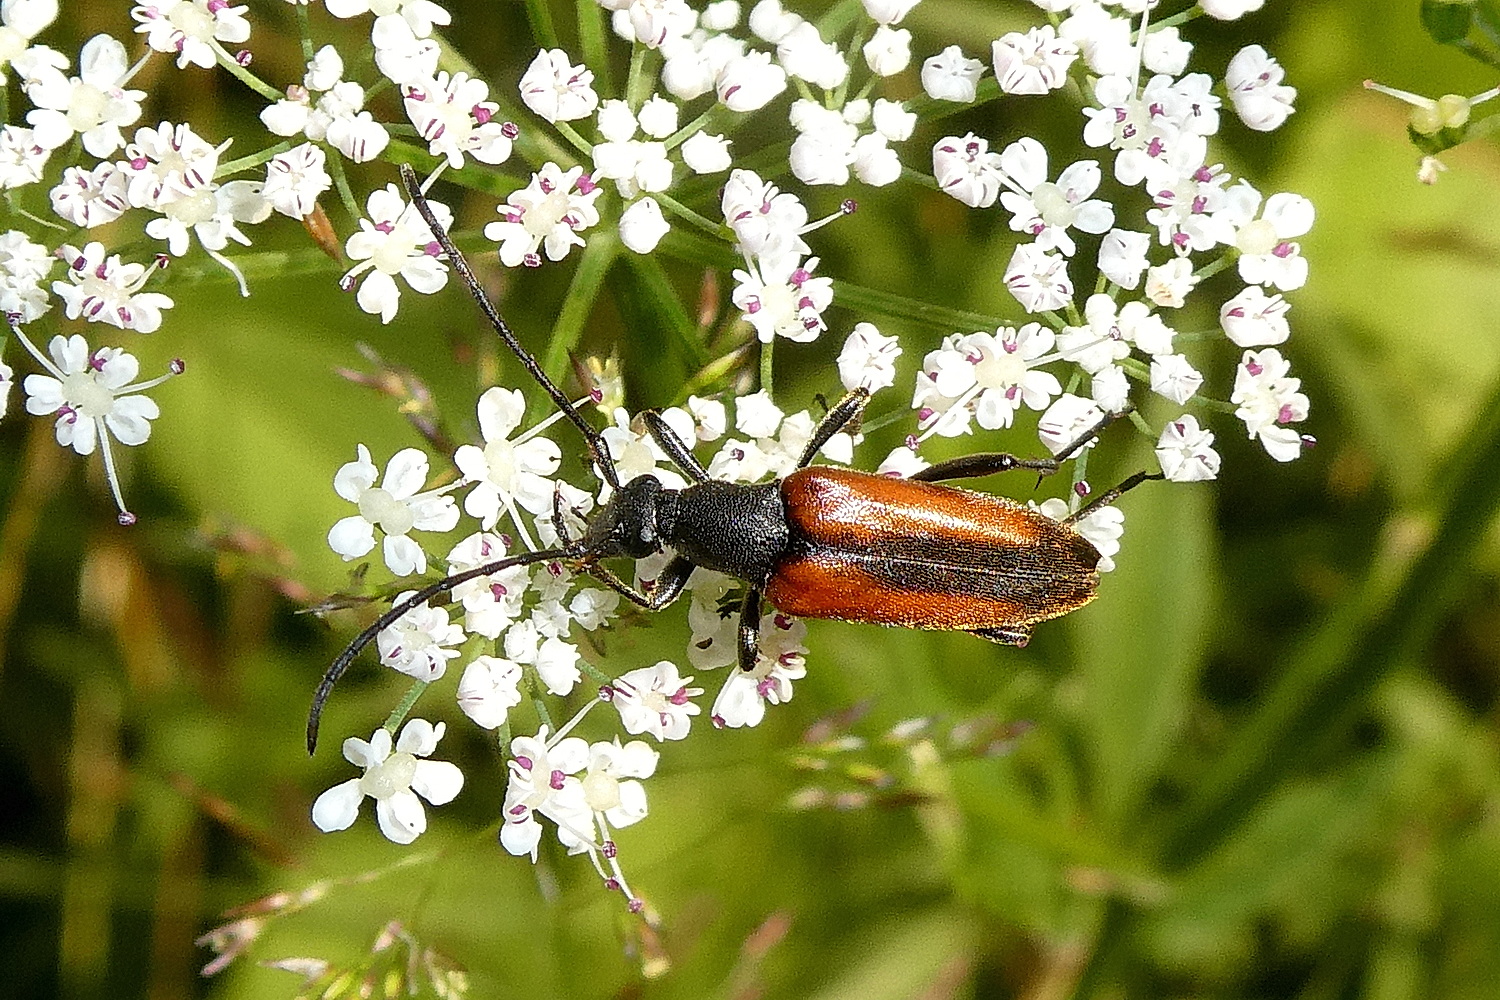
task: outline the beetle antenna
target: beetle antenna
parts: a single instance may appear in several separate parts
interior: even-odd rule
[[[307,748],[310,756],[315,752],[322,711],[335,685],[358,654],[384,630],[415,608],[438,594],[478,577],[489,575],[505,569],[554,559],[575,558],[581,554],[577,545],[524,553],[495,561],[449,576],[419,590],[391,607],[350,642],[324,673],[315,691],[307,724]]]
[[[523,346],[485,293],[464,256],[457,248],[448,232],[437,219],[421,188],[415,171],[408,163],[399,166],[402,182],[414,206],[425,221],[453,267],[499,336],[515,354],[528,372],[547,393],[562,413],[576,425],[587,441],[600,477],[612,488],[617,489],[621,486],[613,461],[601,436],[584,418],[568,398],[550,379],[535,359]]]

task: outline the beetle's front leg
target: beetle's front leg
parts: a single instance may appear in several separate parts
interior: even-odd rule
[[[741,670],[748,672],[754,670],[758,657],[760,628],[762,613],[762,595],[758,589],[750,587],[746,592],[742,602],[737,637],[738,663]]]
[[[649,593],[643,592],[626,583],[612,571],[602,565],[594,564],[585,567],[588,573],[635,604],[649,611],[661,610],[671,604],[679,597],[696,566],[683,556],[674,556],[666,565]]]

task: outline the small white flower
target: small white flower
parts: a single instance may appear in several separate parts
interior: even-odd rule
[[[521,664],[489,655],[477,656],[465,669],[457,690],[457,700],[462,711],[475,723],[485,729],[497,729],[505,724],[509,710],[521,702],[519,685],[522,678]]]
[[[1007,266],[1004,281],[1011,293],[1027,312],[1034,313],[1061,308],[1073,299],[1074,287],[1067,273],[1067,259],[1063,255],[1045,251],[1032,244],[1022,244],[1017,246]]]
[[[165,294],[141,291],[153,270],[142,264],[123,263],[118,255],[107,255],[101,242],[90,242],[81,250],[70,245],[59,247],[58,256],[69,264],[68,281],[53,281],[52,290],[64,301],[66,314],[71,320],[81,316],[92,322],[104,322],[110,325],[143,333],[152,333],[160,327],[162,310],[173,307],[173,300]]]
[[[580,655],[577,647],[555,635],[543,636],[533,621],[524,621],[509,629],[505,636],[504,647],[506,658],[519,663],[533,666],[548,692],[561,697],[569,694],[582,677],[577,665]]]
[[[984,65],[981,61],[966,57],[958,45],[951,45],[938,54],[929,58],[924,62],[921,72],[921,80],[924,91],[930,98],[961,103],[972,103],[976,100],[977,84],[984,71]]]
[[[448,267],[436,259],[441,250],[424,220],[407,201],[398,187],[391,184],[372,191],[367,200],[368,219],[360,219],[360,231],[349,238],[345,248],[349,258],[360,262],[343,275],[344,288],[350,287],[357,276],[364,273],[357,295],[357,302],[363,311],[380,316],[384,324],[395,318],[401,293],[395,279],[398,275],[418,294],[432,294],[447,285]],[[446,205],[429,200],[431,208],[443,228],[451,227],[452,215]]]
[[[848,336],[837,360],[841,382],[848,391],[860,386],[871,392],[893,385],[895,380],[895,362],[902,352],[898,338],[885,336],[870,322],[858,323]]]
[[[652,666],[631,671],[616,679],[611,686],[613,690],[612,702],[620,714],[625,731],[631,735],[650,734],[660,741],[685,739],[688,734],[692,717],[701,713],[701,708],[690,700],[703,694],[703,688],[690,687],[693,677],[681,677],[674,662],[663,660]]]
[[[999,153],[990,152],[986,140],[969,133],[962,137],[946,137],[934,145],[933,154],[934,177],[942,190],[969,207],[988,208],[997,200],[1004,182],[1004,174]]]
[[[136,33],[146,35],[147,43],[154,51],[177,54],[177,68],[184,68],[190,64],[211,69],[217,62],[217,42],[239,44],[248,40],[251,32],[250,24],[244,17],[246,6],[230,6],[226,0],[153,0],[148,4],[140,4],[131,9],[131,17],[137,21]]]
[[[84,228],[92,228],[117,219],[129,209],[127,174],[106,161],[89,171],[75,166],[66,167],[59,184],[52,189],[49,196],[54,212],[74,225]]]
[[[1124,410],[1129,401],[1129,382],[1122,368],[1111,364],[1092,375],[1090,392],[1093,399],[1100,407],[1110,412],[1119,412]]]
[[[513,520],[521,525],[514,507],[518,504],[535,515],[551,511],[554,492],[550,477],[556,473],[561,460],[561,450],[555,442],[538,434],[541,425],[510,440],[524,417],[525,399],[521,391],[492,387],[481,396],[478,405],[478,418],[484,446],[463,445],[457,450],[453,459],[467,482],[476,484],[465,499],[464,510],[480,520],[484,530],[491,530],[503,512],[509,512]]]
[[[454,587],[452,593],[453,599],[464,607],[464,630],[496,640],[521,614],[525,595],[530,583],[529,566],[515,566],[471,579]],[[507,547],[504,539],[488,532],[476,532],[455,545],[446,558],[448,573],[454,575],[498,560],[504,556]]]
[[[445,674],[448,660],[459,656],[459,650],[447,648],[464,642],[464,632],[461,626],[450,622],[448,610],[441,608],[433,608],[423,601],[379,633],[376,640],[381,662],[399,672],[425,682],[437,681]],[[396,602],[400,603],[414,595],[416,591],[405,591],[397,595]]]
[[[910,138],[917,122],[917,114],[909,111],[899,102],[882,99],[875,100],[872,110],[872,124],[877,132],[891,142],[903,142]]]
[[[1180,405],[1185,403],[1196,393],[1203,383],[1203,377],[1189,362],[1185,356],[1178,354],[1169,354],[1153,358],[1150,369],[1150,385],[1152,391]]]
[[[528,186],[511,194],[506,203],[498,208],[503,220],[487,224],[484,231],[487,238],[500,244],[499,258],[507,266],[514,267],[526,263],[540,263],[536,250],[543,248],[548,260],[562,260],[572,247],[586,245],[581,233],[599,222],[599,213],[594,203],[602,192],[578,165],[564,173],[556,163],[548,162],[534,174]]]
[[[1307,396],[1300,392],[1300,380],[1289,376],[1290,365],[1274,347],[1261,351],[1246,351],[1236,373],[1235,388],[1230,400],[1237,406],[1235,415],[1245,422],[1249,438],[1258,437],[1272,459],[1282,462],[1292,461],[1301,455],[1302,439],[1295,429],[1285,425],[1307,419],[1310,404]]]
[[[641,107],[638,118],[641,129],[649,137],[659,140],[667,139],[678,130],[679,116],[678,104],[653,94]]]
[[[1185,257],[1180,257],[1161,265],[1148,267],[1144,288],[1146,298],[1161,308],[1181,308],[1187,296],[1200,280],[1194,275],[1191,261]]]
[[[1113,209],[1108,202],[1088,197],[1098,189],[1103,174],[1094,160],[1079,161],[1063,169],[1055,183],[1047,181],[1047,153],[1041,142],[1026,136],[1009,145],[1000,155],[1000,167],[1011,190],[1002,193],[999,200],[1012,215],[1010,229],[1033,236],[1035,245],[1042,250],[1057,249],[1070,258],[1077,248],[1067,231],[1071,227],[1090,234],[1102,234],[1110,229],[1114,220]]]
[[[789,192],[780,192],[775,186],[763,181],[752,171],[737,169],[730,174],[721,199],[721,206],[727,225],[735,232],[738,250],[745,255],[763,257],[779,257],[789,254],[806,254],[810,250],[800,236],[808,222],[807,210],[798,198]]]
[[[1104,412],[1094,401],[1066,392],[1056,400],[1041,417],[1038,424],[1038,437],[1052,454],[1056,455],[1075,443],[1084,433],[1097,426],[1104,417]],[[1083,448],[1092,448],[1097,440],[1090,440]]]
[[[805,623],[777,612],[763,618],[755,668],[749,671],[732,668],[714,703],[711,713],[711,721],[717,728],[755,726],[763,720],[767,703],[774,705],[789,701],[793,695],[792,683],[805,676]],[[734,648],[732,639],[728,644],[731,655]]]
[[[1058,348],[1063,358],[1074,363],[1090,374],[1095,374],[1129,356],[1131,343],[1121,323],[1121,314],[1115,303],[1107,294],[1099,293],[1089,297],[1085,304],[1084,313],[1085,325],[1065,327],[1057,337]],[[1137,303],[1130,303],[1138,309],[1145,308]]]
[[[885,24],[877,27],[871,38],[862,46],[862,53],[871,72],[880,77],[889,77],[901,73],[910,64],[912,33],[906,29],[894,29]]]
[[[26,50],[32,39],[53,22],[58,14],[58,0],[10,0],[0,6],[0,85],[6,82],[5,70],[12,61]]]
[[[816,26],[809,21],[801,21],[796,27],[777,41],[777,59],[788,76],[805,81],[824,90],[831,90],[844,84],[848,77],[849,66],[842,52],[835,44],[826,42],[822,39]]]
[[[377,14],[376,23],[388,17],[399,17],[405,20],[415,35],[425,38],[431,34],[435,25],[447,25],[451,23],[451,14],[432,0],[328,0],[326,5],[333,16],[347,19],[370,13]]]
[[[1258,218],[1255,211],[1260,207],[1260,195],[1248,183],[1241,183],[1228,190],[1228,203],[1221,214],[1236,230],[1234,245],[1240,252],[1239,271],[1242,278],[1249,284],[1272,285],[1282,292],[1302,287],[1306,283],[1308,268],[1296,239],[1310,231],[1314,218],[1314,207],[1308,199],[1296,194],[1280,193],[1267,198]]]
[[[889,453],[876,469],[877,474],[895,478],[908,478],[922,469],[927,468],[930,464],[921,458],[914,449],[904,446],[898,446]]]
[[[372,26],[371,37],[376,65],[381,74],[400,86],[431,79],[437,74],[442,50],[437,41],[431,38],[418,36],[406,18],[388,15],[376,18]],[[329,89],[324,86],[312,89]]]
[[[1132,25],[1129,19],[1112,14],[1096,3],[1077,3],[1059,28],[1059,35],[1075,45],[1090,70],[1097,75],[1133,73],[1138,57],[1132,38]]]
[[[1250,285],[1225,303],[1220,310],[1220,325],[1231,342],[1243,348],[1277,345],[1286,341],[1291,333],[1286,317],[1290,306],[1280,294],[1268,295],[1257,285]]]
[[[1123,288],[1134,289],[1139,285],[1143,273],[1149,265],[1147,257],[1151,244],[1150,234],[1112,228],[1105,236],[1101,244],[1098,260],[1099,271],[1108,279]]]
[[[0,189],[9,190],[40,181],[51,151],[36,141],[34,129],[6,124],[0,131]]]
[[[408,448],[394,454],[379,488],[374,485],[380,473],[363,444],[357,446],[357,460],[342,466],[334,478],[334,488],[339,496],[358,505],[360,513],[339,520],[328,533],[329,546],[347,562],[365,555],[374,547],[377,525],[384,535],[383,554],[387,567],[398,577],[426,571],[426,553],[408,534],[412,530],[447,532],[456,526],[459,514],[456,504],[444,489],[422,491],[428,475],[428,458],[418,449]]]
[[[27,114],[35,143],[48,149],[57,149],[79,134],[85,149],[98,158],[108,157],[124,144],[121,128],[131,125],[140,117],[145,91],[125,89],[124,82],[130,73],[130,64],[123,44],[108,35],[101,34],[89,39],[79,53],[79,76],[69,78],[58,68],[52,66],[40,67],[37,75],[26,79],[24,89],[36,108]]]
[[[326,155],[320,146],[307,142],[272,158],[267,165],[267,174],[261,194],[276,211],[300,220],[316,210],[318,197],[332,186],[332,180],[326,169]]]
[[[648,815],[644,787],[639,780],[653,775],[659,759],[659,753],[642,741],[634,740],[622,746],[617,738],[611,742],[596,742],[590,746],[588,763],[581,781],[585,806],[592,814],[601,834],[606,836],[611,828],[620,828],[634,824]],[[579,837],[573,828],[559,825],[559,840],[571,853],[592,852],[595,843],[592,837]]]
[[[1216,479],[1220,466],[1220,456],[1212,447],[1214,436],[1212,432],[1200,427],[1195,417],[1184,414],[1164,428],[1156,447],[1156,456],[1167,481],[1190,482]]]
[[[1225,73],[1225,84],[1237,116],[1253,131],[1271,131],[1279,127],[1293,111],[1297,92],[1295,88],[1281,84],[1286,71],[1260,45],[1251,45],[1241,49],[1231,60]]]
[[[470,78],[464,73],[439,72],[434,80],[408,82],[404,94],[404,107],[420,137],[428,141],[429,154],[446,158],[448,165],[456,169],[463,166],[465,152],[484,163],[499,164],[510,156],[513,138],[517,131],[514,125],[493,120],[499,105],[487,100],[489,86],[482,80]]]
[[[1260,9],[1266,0],[1201,0],[1199,7],[1210,17],[1220,20],[1236,20],[1248,13]]]
[[[867,14],[880,25],[890,25],[899,23],[917,4],[919,0],[861,0]]]
[[[1058,37],[1052,25],[1041,25],[1024,33],[1010,32],[994,42],[992,48],[993,63],[1001,91],[1010,94],[1043,94],[1061,87],[1067,82],[1069,68],[1079,55],[1079,48],[1072,40]]]
[[[670,229],[655,199],[647,196],[630,204],[621,215],[619,230],[622,243],[635,253],[646,254],[651,252]]]
[[[812,276],[819,259],[815,257],[802,261],[795,255],[789,254],[773,258],[761,257],[751,271],[735,270],[732,275],[737,284],[731,299],[755,329],[761,342],[768,343],[778,335],[798,343],[813,341],[826,327],[822,314],[834,299],[832,278]]]
[[[917,376],[913,402],[922,426],[943,437],[968,433],[971,413],[983,429],[993,430],[1011,426],[1016,412],[1023,404],[1033,410],[1044,410],[1063,389],[1055,376],[1035,366],[1053,361],[1054,334],[1036,322],[1018,328],[1000,327],[992,334],[981,332],[947,337],[941,349],[928,353]]]
[[[526,106],[548,122],[571,121],[589,117],[598,105],[598,96],[591,86],[595,75],[582,64],[572,65],[566,52],[560,49],[541,50],[520,80],[521,97]]]
[[[367,796],[375,799],[377,820],[382,833],[396,844],[411,844],[427,827],[426,815],[418,795],[437,806],[451,802],[463,787],[463,774],[453,763],[418,759],[430,756],[445,732],[445,724],[414,718],[407,722],[393,748],[389,731],[377,729],[369,742],[352,737],[344,741],[343,754],[348,761],[365,770],[363,776],[332,787],[320,795],[312,806],[312,821],[323,833],[348,829],[356,819],[360,802]]]
[[[582,834],[587,835],[590,824],[582,784],[574,775],[586,767],[589,759],[589,746],[584,740],[574,737],[548,741],[548,728],[544,725],[534,737],[521,736],[513,739],[510,746],[509,777],[504,805],[500,841],[507,851],[516,856],[530,855],[535,863],[542,829],[534,814],[546,816],[559,825],[582,824]]]
[[[732,112],[747,112],[758,110],[772,101],[786,89],[786,70],[774,63],[767,52],[750,51],[731,59],[716,76],[715,87],[719,102]]]
[[[163,380],[131,385],[140,371],[136,357],[118,348],[101,348],[91,353],[84,338],[78,334],[67,338],[57,334],[49,343],[50,359],[37,357],[49,373],[28,375],[24,382],[27,412],[39,416],[58,414],[55,429],[58,443],[82,455],[91,455],[98,445],[108,446],[105,432],[126,446],[140,445],[148,439],[151,428],[149,421],[159,417],[160,410],[153,400],[139,393]]]
[[[57,261],[45,246],[31,242],[21,230],[10,230],[0,235],[0,313],[16,317],[21,324],[28,323],[46,313],[51,307],[48,295],[42,284]]]
[[[722,135],[709,135],[705,132],[698,132],[686,140],[681,147],[682,160],[694,173],[701,174],[719,173],[730,168],[732,161],[729,151],[730,141]]]
[[[1182,38],[1178,26],[1159,28],[1153,26],[1147,35],[1142,57],[1144,67],[1154,73],[1176,75],[1183,72],[1192,54],[1193,44]]]

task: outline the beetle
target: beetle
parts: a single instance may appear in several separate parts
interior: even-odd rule
[[[938,484],[1023,468],[1047,475],[1089,443],[1117,414],[1109,415],[1052,458],[1021,458],[1005,453],[972,454],[932,465],[904,479],[810,463],[831,437],[857,421],[870,395],[857,388],[832,407],[816,428],[791,475],[771,482],[748,485],[714,480],[655,409],[641,414],[648,432],[691,483],[681,490],[668,488],[648,473],[622,484],[603,439],[525,350],[483,291],[466,260],[432,212],[410,165],[399,168],[409,196],[491,325],[589,445],[596,473],[613,494],[577,537],[569,537],[558,493],[554,498],[554,521],[561,545],[499,560],[447,577],[400,601],[356,637],[326,671],[314,695],[307,731],[309,753],[315,749],[321,711],[334,685],[363,647],[414,607],[469,580],[515,566],[545,561],[568,562],[646,610],[661,610],[679,597],[696,567],[722,572],[748,583],[739,611],[737,658],[741,670],[754,669],[764,601],[787,615],[938,630],[962,630],[1004,645],[1024,646],[1034,626],[1082,607],[1096,595],[1100,554],[1074,527],[1084,517],[1155,475],[1140,472],[1059,522],[1010,499]],[[613,557],[644,558],[667,550],[673,554],[649,593],[634,588],[602,563]]]

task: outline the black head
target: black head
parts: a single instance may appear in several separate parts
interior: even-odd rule
[[[675,496],[675,491],[666,490],[656,478],[644,473],[622,486],[591,522],[587,537],[587,547],[597,555],[620,555],[638,559],[661,552],[664,542],[664,500]]]

